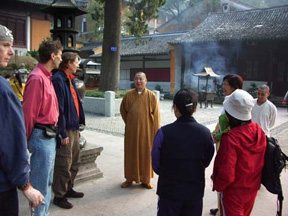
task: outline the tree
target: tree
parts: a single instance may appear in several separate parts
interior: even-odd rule
[[[105,0],[104,13],[104,27],[103,46],[101,70],[101,74],[100,89],[102,91],[109,91],[107,90],[117,91],[119,87],[120,63],[120,54],[121,48],[120,44],[121,30],[121,18],[122,0]],[[151,19],[157,17],[158,7],[162,6],[165,2],[165,0],[128,0],[128,6],[132,13],[128,17],[127,22],[130,28],[132,35],[136,36],[140,36],[147,32],[147,26],[146,22]]]
[[[119,87],[120,63],[120,52],[121,46],[120,48],[121,20],[121,10],[122,0],[105,0],[104,19],[104,30],[103,43],[102,47],[103,49],[102,54],[101,73],[100,90],[103,91],[111,90],[113,91],[117,91]]]
[[[196,8],[201,5],[209,12],[217,11],[217,10],[220,6],[220,0],[212,0],[214,1],[208,0],[167,0],[164,6],[160,8],[160,11],[166,15],[167,15],[169,19],[171,19],[175,18],[178,24],[178,31],[183,31],[183,15],[182,17],[183,12],[189,8],[193,8],[193,10],[197,11],[200,9]]]
[[[161,11],[165,13],[171,19],[175,18],[177,20],[178,24],[178,31],[181,31],[182,29],[182,25],[183,21],[182,12],[188,8],[189,7],[193,6],[197,0],[167,0],[165,4],[161,9]]]
[[[131,12],[132,13],[128,14],[128,19],[126,23],[127,26],[130,31],[131,35],[138,37],[139,37],[147,33],[148,29],[147,21],[158,17],[158,8],[164,5],[166,1],[167,0],[129,0],[128,7]]]
[[[88,9],[87,8],[88,13],[89,14],[85,15],[87,20],[88,29],[91,29],[93,32],[92,36],[95,41],[99,41],[103,40],[104,19],[104,0],[100,0],[96,1],[95,0],[90,2]]]

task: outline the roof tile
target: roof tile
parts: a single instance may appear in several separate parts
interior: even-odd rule
[[[198,26],[184,35],[174,40],[171,44],[186,43],[199,43],[213,41],[238,40],[268,40],[288,39],[288,6],[284,6],[282,7],[277,7],[273,8],[252,10],[231,12],[227,13],[217,13],[211,14]]]

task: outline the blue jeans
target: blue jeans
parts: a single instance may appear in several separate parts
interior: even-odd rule
[[[29,147],[29,151],[31,154],[30,162],[31,170],[31,183],[34,188],[40,191],[45,198],[45,200],[40,206],[35,209],[35,216],[48,216],[49,214],[48,209],[50,205],[51,197],[51,187],[53,179],[54,165],[56,150],[56,138],[48,138],[44,136],[43,130],[34,128],[28,143]]]

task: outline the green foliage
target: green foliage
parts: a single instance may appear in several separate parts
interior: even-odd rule
[[[130,84],[130,88],[132,89],[136,87],[135,86],[134,82]]]
[[[158,8],[164,4],[166,0],[130,0],[127,7],[125,8],[121,18],[122,22],[121,33],[125,36],[132,35],[138,37],[142,36],[148,32],[148,28],[147,21],[158,17]],[[92,25],[91,27],[93,30],[95,35],[94,40],[103,40],[104,17],[104,13],[105,1],[103,0],[93,0],[86,11],[90,12],[86,15],[87,23],[88,25]]]
[[[105,6],[104,0],[93,0],[89,6],[87,10],[88,12],[87,16],[86,14],[87,26],[88,28],[93,30],[93,39],[96,41],[101,41],[103,38],[104,20],[104,4]]]
[[[252,83],[251,82],[250,87],[247,91],[249,93],[255,98],[257,97],[257,94],[258,88],[256,84],[257,83]]]
[[[215,91],[216,97],[220,100],[222,100],[224,98],[222,84],[220,80],[215,78],[213,81],[215,87]]]
[[[163,93],[163,90],[159,84],[158,83],[155,87],[155,90],[157,90],[161,93]]]
[[[27,51],[26,56],[30,56],[36,58],[38,58],[39,54],[37,50],[29,50],[31,51]]]
[[[171,93],[168,93],[164,94],[164,99],[171,100],[173,100],[174,96],[175,95]]]
[[[221,7],[220,0],[212,0],[214,1],[208,0],[166,0],[166,3],[159,9],[162,16],[162,14],[168,16],[170,20],[174,18],[178,23],[178,31],[182,31],[186,29],[183,25],[183,17],[182,15],[184,11],[190,8],[192,8],[196,15],[198,13],[203,13],[206,11],[208,12],[206,13],[220,11]]]
[[[86,97],[92,97],[105,98],[105,92],[103,92],[99,90],[87,90],[85,94]],[[126,91],[127,90],[120,90],[115,93],[115,98],[121,98],[125,95]]]
[[[85,96],[90,97],[97,97],[104,98],[105,94],[104,92],[97,90],[86,90],[85,95]]]
[[[126,24],[131,32],[131,34],[137,37],[139,37],[147,33],[148,32],[148,28],[147,21],[158,17],[158,8],[164,5],[166,1],[167,0],[130,0],[128,4],[131,12],[128,16],[128,20],[127,20]]]

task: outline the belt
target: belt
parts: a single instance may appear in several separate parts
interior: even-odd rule
[[[46,124],[36,123],[34,126],[34,128],[45,130],[45,128],[49,128],[56,132],[58,127],[52,124]]]

